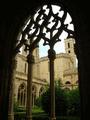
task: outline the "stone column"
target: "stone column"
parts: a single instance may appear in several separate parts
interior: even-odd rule
[[[14,120],[14,113],[13,109],[14,97],[14,84],[16,72],[16,62],[17,64],[16,58],[13,58],[11,62],[11,67],[9,75],[10,73],[10,80],[11,84],[10,82],[9,94],[9,98],[8,111],[8,120]]]
[[[55,113],[55,88],[54,75],[54,61],[56,56],[54,55],[56,55],[54,50],[53,49],[49,49],[48,54],[49,61],[50,63],[49,62],[50,66],[50,97],[51,105],[51,109],[50,113],[51,111],[50,116],[50,120],[56,120]]]
[[[28,69],[28,74],[27,87],[27,97],[26,110],[26,120],[32,120],[32,76],[33,70],[34,56],[31,54],[33,53],[29,53],[28,57],[27,55]]]

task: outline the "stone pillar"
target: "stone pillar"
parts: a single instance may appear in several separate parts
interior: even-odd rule
[[[52,49],[51,48],[48,52],[48,56],[49,60],[50,64],[49,62],[50,66],[50,97],[51,105],[51,109],[50,113],[51,111],[50,116],[50,120],[56,120],[55,113],[55,88],[54,75],[54,61],[56,56],[54,55],[56,55],[54,50]]]
[[[8,120],[14,120],[14,114],[13,107],[14,103],[13,105],[14,101],[14,84],[16,72],[16,61],[17,63],[16,58],[13,58],[11,62],[10,76],[10,80],[11,84],[10,82],[9,94],[9,98],[8,111]]]
[[[26,110],[26,120],[32,120],[32,76],[33,70],[34,56],[31,54],[33,53],[29,53],[28,57],[27,55],[28,69],[28,74],[27,87],[27,97]]]

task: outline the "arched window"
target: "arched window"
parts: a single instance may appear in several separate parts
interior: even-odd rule
[[[68,48],[70,48],[70,43],[68,43]]]
[[[70,90],[72,86],[71,87],[71,82],[70,81],[66,81],[65,84],[65,90],[68,91]]]
[[[70,51],[69,49],[68,53],[72,52]]]
[[[66,85],[70,85],[72,83],[70,81],[66,81],[65,83]]]
[[[39,92],[39,96],[41,96],[44,92],[45,91],[43,87],[41,87]]]
[[[34,84],[32,87],[32,106],[34,106],[36,98],[36,86]]]
[[[25,83],[23,83],[19,86],[18,91],[18,95],[17,100],[19,104],[19,106],[25,106],[26,102],[26,87]]]

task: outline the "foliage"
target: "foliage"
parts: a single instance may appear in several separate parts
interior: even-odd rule
[[[14,112],[17,112],[19,110],[19,106],[18,101],[17,103],[14,99]]]
[[[41,103],[42,96],[39,96],[35,101],[35,105],[41,108],[42,108],[42,101]],[[44,87],[45,90],[43,94],[49,89],[49,85],[47,84],[45,88]]]
[[[61,84],[60,80],[55,82],[55,100],[56,104],[55,106],[56,116],[57,120],[80,120],[79,115],[80,117],[80,97],[79,90],[78,88],[68,91],[64,90],[61,88],[62,84]],[[32,110],[32,112],[33,120],[49,120],[50,112],[50,88],[48,87],[44,93],[43,93],[41,97],[37,98],[35,105]],[[17,102],[14,102],[15,119],[16,120],[22,120],[22,119],[24,120],[26,115],[26,111],[25,108],[19,107]],[[61,117],[64,116],[66,117]],[[73,117],[76,116],[78,117]]]
[[[67,110],[67,114],[73,116],[80,116],[80,97],[79,90],[77,87],[76,89],[69,91],[66,93],[67,97],[67,106],[68,106]]]
[[[39,113],[37,114],[41,113],[40,114],[44,112],[41,107],[39,107],[35,105],[32,109],[32,113],[35,114]]]
[[[26,110],[26,108],[22,106],[20,107],[18,103],[19,102],[14,101],[14,112],[25,112]]]
[[[35,105],[41,108],[42,107],[41,100],[41,96],[37,98],[35,102]]]
[[[55,88],[55,109],[56,115],[63,116],[64,115],[65,117],[67,110],[67,103],[66,99],[65,92],[64,90],[57,86]]]
[[[46,114],[40,114],[36,113],[38,114],[33,114],[32,116],[33,120],[49,120],[49,116]],[[26,113],[24,112],[19,112],[14,115],[14,120],[26,120]],[[80,120],[80,118],[78,117],[70,117],[64,116],[66,117],[60,116],[62,117],[59,116],[55,118],[57,119],[55,120]]]
[[[60,80],[57,80],[55,83],[55,107],[56,117],[57,115],[61,116],[65,115],[72,116],[80,116],[80,97],[79,90],[78,88],[68,91],[64,90],[61,88],[62,84],[61,84]],[[50,88],[48,88],[44,94],[42,96],[39,101],[40,102],[41,102],[42,109],[47,113],[50,114]]]
[[[61,115],[66,115],[66,106],[67,102],[66,104],[66,98],[64,97],[66,97],[63,89],[61,89],[61,85],[60,81],[56,81],[58,82],[55,82],[55,109],[56,115],[58,115],[63,116]],[[48,88],[46,92],[42,95],[41,100],[43,110],[47,113],[50,114],[50,88]]]

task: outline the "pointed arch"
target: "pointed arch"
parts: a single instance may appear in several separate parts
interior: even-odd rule
[[[35,85],[32,85],[32,106],[36,105],[35,104],[36,98],[36,92],[37,90]]]
[[[18,95],[17,100],[19,104],[19,106],[25,106],[26,104],[26,84],[25,83],[21,83],[18,88]]]
[[[45,92],[45,88],[42,86],[39,91],[39,96],[40,96]]]

